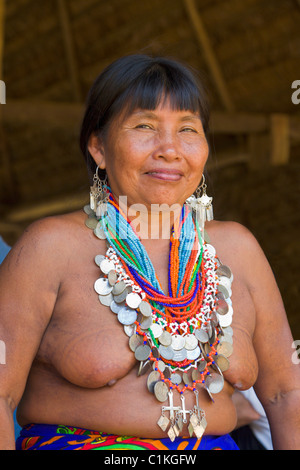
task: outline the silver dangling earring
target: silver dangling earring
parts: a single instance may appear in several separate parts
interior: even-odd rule
[[[205,182],[205,177],[203,173],[201,182],[196,191],[196,195],[197,196],[193,195],[188,198],[186,202],[193,211],[195,217],[203,234],[204,234],[204,226],[206,221],[213,220],[213,208],[212,204],[213,198],[206,195],[206,190],[207,186]]]
[[[90,206],[92,210],[96,213],[96,217],[99,218],[105,215],[107,210],[107,204],[109,196],[107,181],[107,176],[106,174],[104,180],[101,180],[98,174],[99,167],[98,165],[93,178],[93,186],[90,187]]]

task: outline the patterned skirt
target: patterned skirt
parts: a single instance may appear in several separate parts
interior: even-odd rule
[[[217,436],[203,436],[202,439],[192,438],[185,438],[177,437],[173,443],[169,438],[155,439],[139,438],[127,436],[120,436],[79,428],[61,425],[30,424],[23,427],[16,443],[16,450],[104,450],[108,451],[113,450],[158,450],[162,451],[169,450],[193,451],[204,450],[239,450],[233,439],[229,435]]]

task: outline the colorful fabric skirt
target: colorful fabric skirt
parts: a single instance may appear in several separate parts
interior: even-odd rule
[[[138,438],[125,436],[118,436],[84,429],[61,425],[28,424],[23,428],[16,442],[16,450],[104,450],[108,451],[113,450],[157,450],[161,451],[170,450],[194,451],[199,450],[239,450],[233,439],[229,435],[217,436],[203,436],[202,439],[192,438],[176,438],[173,443],[169,438],[155,439]]]

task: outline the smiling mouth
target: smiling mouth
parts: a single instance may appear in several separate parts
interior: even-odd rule
[[[151,177],[157,179],[167,181],[179,181],[182,177],[183,175],[180,171],[176,170],[155,169],[148,172],[146,174]]]

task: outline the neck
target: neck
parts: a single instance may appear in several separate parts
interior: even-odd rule
[[[180,216],[182,208],[181,204],[174,204],[170,206],[166,204],[153,204],[149,207],[142,204],[135,204],[128,206],[126,197],[119,197],[119,206],[125,217],[128,219],[136,233],[142,240],[149,240],[147,239],[155,240],[162,239],[170,240],[172,228]]]

